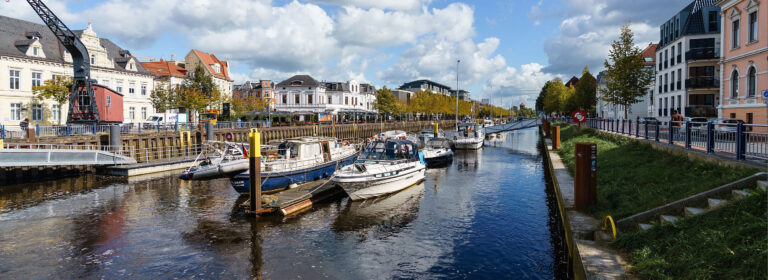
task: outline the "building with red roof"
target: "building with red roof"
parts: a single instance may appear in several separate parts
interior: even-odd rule
[[[185,68],[188,73],[193,73],[195,69],[198,65],[202,65],[206,72],[208,74],[212,76],[214,84],[217,85],[222,95],[232,95],[233,89],[233,80],[230,78],[228,65],[227,61],[220,60],[213,54],[200,51],[200,50],[193,49],[185,56]]]

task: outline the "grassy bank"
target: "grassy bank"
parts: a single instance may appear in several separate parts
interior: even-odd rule
[[[598,152],[598,166],[597,203],[589,209],[590,213],[599,218],[610,215],[618,219],[696,194],[715,187],[757,173],[758,169],[737,169],[721,166],[716,164],[690,160],[686,157],[656,150],[648,144],[616,136],[602,134],[590,129],[585,129],[579,133],[574,125],[561,126],[561,147],[559,154],[572,173],[574,164],[574,147],[576,142],[592,142],[597,144]]]
[[[768,231],[768,212],[765,192],[757,192],[757,194],[706,214],[687,218],[677,223],[658,226],[646,231],[623,234],[613,245],[628,253],[630,262],[634,265],[633,273],[642,278],[653,279],[768,279]]]

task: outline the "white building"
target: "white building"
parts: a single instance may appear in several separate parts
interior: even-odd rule
[[[65,103],[59,116],[58,104],[50,100],[34,101],[32,87],[38,85],[42,85],[44,81],[59,75],[73,76],[72,57],[63,47],[47,26],[3,16],[0,16],[0,82],[0,123],[4,125],[17,125],[25,118],[29,118],[31,123],[65,123],[69,105]],[[89,24],[86,30],[75,31],[89,52],[91,65],[91,78],[95,79],[98,83],[124,95],[123,105],[125,122],[140,121],[142,117],[154,113],[149,96],[154,85],[153,78],[128,51],[121,48],[109,40],[98,37]]]
[[[655,115],[661,119],[669,119],[675,109],[686,117],[696,116],[713,118],[718,116],[716,106],[719,102],[720,72],[718,65],[720,54],[720,8],[712,4],[713,1],[701,0],[695,0],[660,26],[660,41],[656,53],[658,63],[657,70],[656,84],[658,93],[656,99],[657,103]]]
[[[360,84],[353,80],[345,82],[330,82],[322,83],[307,75],[296,75],[279,83],[275,86],[276,106],[276,110],[289,112],[310,114],[315,113],[375,113],[375,89],[372,85],[366,84]]]

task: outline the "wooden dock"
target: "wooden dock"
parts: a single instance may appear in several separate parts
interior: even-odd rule
[[[327,179],[317,180],[318,181],[309,182],[287,190],[271,195],[264,195],[263,198],[270,197],[276,197],[276,201],[266,204],[262,204],[262,210],[257,213],[262,214],[276,214],[284,216],[291,216],[310,209],[313,204],[335,196],[343,192],[343,190],[331,182]],[[250,202],[247,200],[240,206],[247,211]]]

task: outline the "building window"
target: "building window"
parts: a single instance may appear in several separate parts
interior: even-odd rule
[[[670,64],[673,65],[675,64],[675,46],[673,46],[671,47],[672,57],[670,59]],[[673,79],[674,81],[674,78]]]
[[[681,69],[678,69],[677,71],[678,77],[677,84],[677,88],[678,90],[682,89],[681,84],[682,84],[681,81],[682,76],[681,71]]]
[[[675,72],[673,71],[672,70],[671,75],[670,90],[673,91],[675,90]]]
[[[43,121],[43,105],[41,104],[32,104],[31,116],[31,121]]]
[[[709,13],[708,22],[709,28],[709,32],[713,32],[718,30],[718,26],[719,26],[718,22],[717,11],[710,11]]]
[[[757,15],[757,11],[756,11],[749,14],[749,43],[757,41],[758,32]]]
[[[328,102],[327,104],[332,104],[332,96],[328,96],[327,101],[328,99],[327,103]]]
[[[295,94],[294,97],[294,104],[300,104],[300,96],[299,94]]]
[[[52,117],[53,121],[60,121],[61,118],[59,110],[60,110],[60,106],[59,104],[56,104],[52,105],[52,111],[51,109]]]
[[[732,21],[732,43],[732,48],[736,48],[739,47],[739,24],[740,20],[737,19],[737,20]]]
[[[348,97],[345,96],[345,103],[344,101],[345,105],[348,105]]]
[[[16,90],[20,89],[20,71],[18,70],[11,70],[9,71],[10,79],[10,89],[16,89]]]
[[[109,80],[103,80],[102,83],[103,86],[108,87],[109,87]]]
[[[11,103],[10,106],[11,116],[11,120],[21,120],[22,112],[22,103]]]
[[[111,107],[111,97],[112,96],[108,95],[106,97],[107,102],[106,106],[107,108]]]
[[[32,85],[33,89],[37,86],[41,86],[42,82],[42,73],[40,72],[33,72],[31,73],[32,81]]]
[[[141,85],[141,94],[142,96],[146,96],[147,92],[147,84],[143,83]]]
[[[129,107],[129,118],[130,120],[134,120],[135,118],[135,107]]]
[[[33,50],[33,54],[34,56],[38,56],[39,47],[38,49],[38,47],[34,47]]]
[[[141,110],[141,118],[142,120],[146,120],[147,118],[147,109],[146,107],[142,107]]]
[[[739,87],[738,74],[738,73],[735,69],[732,73],[731,78],[731,98],[734,99],[738,98]]]
[[[283,104],[287,104],[287,95],[282,95],[282,102]]]
[[[748,97],[754,97],[756,93],[756,71],[754,66],[749,69],[747,77],[747,88],[748,92],[747,93]]]
[[[133,82],[129,82],[129,95],[134,95],[135,91],[135,83]]]
[[[307,98],[308,101],[308,104],[312,104],[313,102],[313,95],[309,95],[307,96],[308,100]]]
[[[116,84],[116,90],[117,92],[122,94],[123,92],[123,82],[121,81],[117,81]]]

